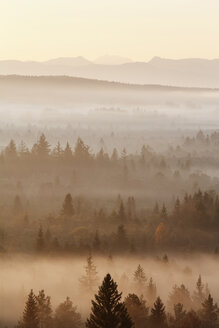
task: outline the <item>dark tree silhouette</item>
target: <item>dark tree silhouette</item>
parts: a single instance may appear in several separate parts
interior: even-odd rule
[[[38,295],[36,296],[37,306],[37,310],[39,322],[39,328],[48,328],[52,326],[52,314],[51,301],[49,296],[46,296],[44,290],[40,290]]]
[[[113,280],[109,274],[107,274],[103,281],[102,285],[99,288],[98,294],[95,297],[95,301],[92,301],[92,311],[89,318],[86,323],[86,328],[98,328],[102,327],[107,328],[129,328],[133,327],[133,323],[131,319],[128,314],[127,310],[124,303],[120,302],[121,298],[121,293],[119,293],[117,289],[117,284]]]
[[[31,290],[29,294],[23,314],[23,318],[20,325],[18,325],[24,328],[37,328],[39,327],[38,310],[36,298],[33,292],[33,290]]]
[[[146,301],[141,296],[140,298],[135,294],[129,294],[125,299],[125,305],[127,309],[128,313],[133,321],[135,326],[135,328],[144,328],[147,326],[148,320],[148,315],[149,309],[146,305]]]
[[[208,298],[203,301],[202,306],[201,316],[203,321],[206,328],[211,328],[215,327],[216,322],[217,322],[219,311],[218,307],[216,303],[214,303],[212,296],[209,294]]]
[[[166,327],[166,318],[165,307],[163,303],[160,298],[161,297],[158,297],[154,304],[153,308],[151,309],[151,313],[150,320],[153,328],[154,327],[158,328]]]
[[[73,215],[74,214],[74,210],[72,197],[70,193],[68,193],[65,198],[64,201],[62,209],[62,213],[66,216],[69,217]]]

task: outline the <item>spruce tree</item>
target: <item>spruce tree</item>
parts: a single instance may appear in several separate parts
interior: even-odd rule
[[[202,282],[202,280],[201,275],[199,275],[196,285],[196,290],[194,292],[193,299],[195,304],[194,304],[197,309],[199,309],[205,298],[204,285]]]
[[[65,301],[58,306],[55,312],[55,317],[54,319],[55,323],[55,327],[60,328],[78,328],[82,327],[81,317],[80,313],[77,312],[77,307],[75,306],[73,306],[73,304],[69,297],[67,297]]]
[[[135,328],[143,328],[147,327],[148,315],[149,309],[146,305],[146,301],[141,296],[140,298],[135,294],[129,294],[125,299],[125,305],[127,309],[128,313],[133,321],[135,326]]]
[[[163,303],[160,298],[161,297],[158,297],[154,304],[153,308],[151,310],[151,314],[150,319],[152,326],[153,327],[160,328],[165,327],[166,323],[166,320],[165,307]]]
[[[74,214],[74,210],[72,197],[70,193],[68,193],[65,197],[64,202],[62,208],[62,212],[65,216],[69,217],[73,215]]]
[[[98,294],[95,296],[95,300],[92,301],[92,311],[89,318],[86,323],[86,328],[133,328],[133,323],[131,319],[128,314],[127,310],[123,302],[121,302],[121,297],[122,293],[119,293],[117,289],[117,284],[113,280],[109,274],[107,274],[103,281],[102,285],[99,288]]]
[[[146,296],[147,294],[147,299],[150,305],[151,305],[155,302],[157,294],[157,290],[156,285],[153,281],[152,277],[151,277],[148,284],[147,289]]]
[[[37,308],[39,323],[39,327],[42,328],[47,328],[51,327],[52,323],[52,314],[51,301],[49,296],[46,296],[44,290],[40,290],[38,295],[36,297],[37,304]]]
[[[134,273],[134,286],[138,294],[144,294],[146,290],[146,283],[147,279],[143,268],[142,268],[140,264],[139,264],[135,272]]]
[[[39,328],[38,310],[36,298],[33,292],[33,290],[31,290],[29,294],[23,314],[23,319],[21,324],[22,328]]]
[[[202,304],[202,306],[201,315],[205,325],[205,327],[210,328],[211,328],[215,327],[215,323],[217,322],[219,311],[218,307],[216,303],[214,303],[213,299],[209,293],[208,299],[207,297]]]
[[[45,158],[49,155],[50,151],[50,146],[46,139],[45,135],[42,133],[40,136],[40,137],[37,143],[37,149],[36,147],[37,153],[41,158]]]
[[[98,277],[96,269],[96,266],[94,265],[92,255],[90,254],[87,259],[87,264],[85,268],[85,275],[80,278],[79,280],[82,288],[86,290],[86,291],[90,293],[94,292],[94,290],[98,285],[99,278]]]

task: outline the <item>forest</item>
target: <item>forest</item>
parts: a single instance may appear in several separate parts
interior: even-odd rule
[[[91,254],[87,259],[87,264],[85,268],[85,274],[81,276],[79,280],[80,288],[80,293],[85,293],[86,297],[90,297],[97,288],[97,291],[92,297],[92,301],[91,311],[86,320],[77,307],[68,296],[53,311],[51,297],[46,295],[44,290],[41,290],[35,295],[32,289],[26,297],[26,301],[23,313],[16,327],[73,327],[77,328],[82,327],[119,327],[124,328],[169,327],[178,328],[189,327],[193,328],[210,327],[218,327],[218,321],[219,309],[209,291],[208,285],[203,283],[200,274],[197,280],[192,293],[188,290],[184,284],[174,286],[169,294],[168,299],[165,305],[159,295],[159,292],[153,279],[146,276],[143,267],[139,264],[133,275],[131,283],[129,280],[128,287],[129,292],[124,298],[122,292],[119,292],[117,283],[113,279],[109,273],[104,278],[98,289],[99,277]],[[123,276],[123,284],[126,277]],[[83,304],[87,302],[83,299]]]

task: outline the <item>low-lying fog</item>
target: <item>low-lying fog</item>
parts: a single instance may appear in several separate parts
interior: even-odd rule
[[[69,258],[49,259],[31,258],[23,256],[15,256],[8,258],[1,258],[0,263],[0,320],[4,322],[16,322],[22,313],[27,296],[31,288],[36,294],[40,289],[45,289],[45,293],[51,297],[53,309],[68,296],[72,299],[75,305],[77,305],[84,318],[88,315],[90,306],[90,295],[86,295],[81,289],[79,279],[85,272],[86,258]],[[119,290],[123,292],[124,298],[129,293],[134,292],[133,287],[133,275],[139,263],[144,269],[148,280],[152,276],[157,288],[157,294],[166,302],[174,284],[179,285],[183,283],[189,290],[192,296],[199,274],[201,274],[203,283],[208,283],[209,289],[216,301],[219,301],[218,279],[219,259],[215,257],[198,254],[188,258],[176,257],[178,258],[171,257],[167,263],[157,259],[132,257],[126,258],[114,258],[110,260],[106,258],[98,257],[94,257],[94,263],[97,267],[97,270],[100,283],[106,273],[110,272],[112,276],[119,286]]]

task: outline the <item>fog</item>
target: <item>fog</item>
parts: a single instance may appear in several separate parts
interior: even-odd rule
[[[27,295],[32,287],[36,293],[41,289],[45,289],[46,293],[51,296],[53,309],[68,296],[72,299],[75,305],[77,305],[84,318],[89,314],[91,304],[90,301],[91,294],[82,293],[79,281],[79,279],[84,273],[84,268],[86,264],[86,257],[56,258],[32,258],[28,256],[11,256],[7,258],[2,257],[0,263],[1,267],[0,273],[1,287],[1,304],[0,317],[2,322],[16,322],[22,314]],[[144,268],[148,281],[151,276],[156,284],[158,293],[166,303],[168,296],[175,284],[179,285],[183,283],[190,291],[192,295],[199,275],[201,273],[203,282],[207,283],[216,301],[219,301],[219,292],[217,286],[219,263],[216,257],[199,254],[194,254],[194,256],[185,256],[183,257],[171,255],[168,263],[164,263],[156,258],[132,256],[120,258],[114,257],[111,262],[107,257],[95,257],[94,262],[97,267],[99,280],[101,281],[106,273],[110,272],[112,276],[118,283],[119,290],[123,292],[123,299],[129,292],[136,292],[133,283],[134,272],[139,264]],[[11,310],[13,307],[13,315]]]
[[[150,321],[150,311],[159,295],[166,306],[167,322],[171,325],[174,304],[182,303],[189,317],[191,308],[202,321],[202,304],[211,292],[215,302],[219,300],[217,285],[219,233],[219,151],[218,108],[219,93],[218,89],[183,88],[164,86],[124,84],[66,77],[44,77],[0,76],[0,302],[0,326],[13,326],[24,319],[22,315],[32,288],[36,296],[42,288],[51,298],[54,328],[59,328],[56,309],[69,295],[85,323],[91,311],[91,301],[108,272],[118,284],[118,290],[123,292],[122,300],[127,303],[127,295],[135,293],[145,308],[141,293],[149,307],[146,319]],[[90,253],[94,264],[93,275],[97,269],[98,282],[88,291],[82,289],[81,278],[85,273],[86,260]],[[141,290],[134,280],[139,263],[144,286]],[[193,295],[201,274],[201,296]],[[188,301],[173,294],[174,284],[176,293],[185,292]],[[156,292],[149,296],[149,282]],[[63,328],[76,328],[71,325]]]

